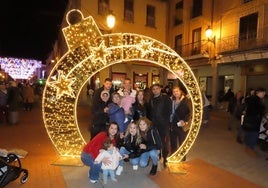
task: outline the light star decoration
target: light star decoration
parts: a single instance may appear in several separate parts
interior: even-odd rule
[[[148,42],[144,40],[141,40],[140,43],[141,44],[136,47],[141,51],[141,56],[143,57],[149,53],[153,53],[152,46],[152,42],[150,41]]]
[[[108,51],[106,46],[105,45],[104,41],[102,41],[100,45],[98,46],[100,47],[93,47],[92,50],[92,59],[95,59],[95,61],[100,61],[104,64],[102,65],[106,65],[107,62],[106,57],[110,55],[110,52]]]
[[[58,71],[57,81],[50,82],[50,86],[51,86],[57,90],[56,97],[57,99],[61,98],[64,94],[68,95],[72,97],[75,97],[72,87],[71,87],[73,83],[74,83],[76,79],[74,78],[68,78],[64,75],[63,75],[62,71]]]

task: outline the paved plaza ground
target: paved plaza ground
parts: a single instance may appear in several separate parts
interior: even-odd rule
[[[133,171],[130,165],[126,162],[124,171],[116,183],[109,181],[107,185],[103,185],[101,180],[94,185],[89,182],[87,177],[88,167],[84,166],[80,167],[76,166],[61,166],[51,165],[59,158],[45,130],[43,123],[40,104],[34,108],[31,112],[21,110],[19,113],[19,124],[10,126],[5,124],[0,124],[0,148],[7,148],[5,149],[17,148],[22,149],[28,152],[27,156],[21,159],[22,166],[29,170],[29,180],[22,186],[18,179],[8,184],[7,188],[25,187],[26,188],[65,188],[114,187],[121,188],[130,187],[137,188],[180,187],[251,187],[268,187],[268,161],[264,159],[268,156],[268,152],[264,152],[257,148],[258,157],[254,158],[247,155],[244,150],[244,145],[236,143],[235,131],[228,131],[227,128],[229,117],[227,112],[220,110],[213,110],[211,113],[211,119],[208,127],[201,127],[198,137],[194,145],[191,149],[187,156],[187,161],[181,165],[182,173],[171,173],[168,169],[164,169],[155,176],[151,177],[148,174],[150,167]],[[90,117],[89,106],[82,105],[78,107],[78,119],[80,130],[86,139],[89,135],[87,131],[88,123]]]

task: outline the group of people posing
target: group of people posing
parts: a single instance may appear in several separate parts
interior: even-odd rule
[[[185,128],[189,121],[191,116],[190,101],[187,97],[185,88],[182,86],[175,86],[172,90],[171,96],[163,93],[159,84],[153,84],[149,90],[134,90],[131,86],[131,80],[127,78],[123,84],[123,88],[119,89],[117,92],[113,91],[112,80],[107,78],[101,88],[97,89],[94,93],[92,105],[92,112],[93,116],[90,128],[91,138],[89,142],[85,145],[81,154],[81,159],[84,164],[90,167],[89,172],[89,176],[90,182],[95,183],[99,180],[99,172],[103,172],[103,182],[107,184],[107,178],[109,174],[113,181],[117,181],[115,175],[122,175],[124,161],[129,161],[133,167],[133,170],[138,170],[139,167],[147,167],[151,159],[152,165],[149,175],[154,175],[157,173],[158,163],[162,157],[163,165],[166,168],[167,159],[168,155],[174,153],[186,138],[188,132]]]

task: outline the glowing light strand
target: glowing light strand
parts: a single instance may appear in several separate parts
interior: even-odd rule
[[[93,76],[96,72],[114,64],[131,61],[142,61],[156,64],[165,68],[170,71],[180,79],[187,89],[192,106],[192,114],[190,130],[185,141],[179,149],[167,159],[169,163],[178,163],[189,150],[193,144],[198,134],[201,123],[202,111],[202,99],[198,84],[190,68],[182,58],[166,45],[149,37],[137,34],[125,33],[102,35],[96,25],[92,17],[84,18],[79,24],[71,25],[63,29],[64,34],[69,50],[57,63],[49,75],[44,92],[42,104],[43,116],[44,122],[48,133],[59,154],[63,156],[79,156],[85,142],[81,134],[77,123],[76,114],[77,100],[82,88],[87,82],[89,77]],[[70,87],[63,87],[60,93],[54,83],[58,81],[58,73],[64,75],[69,78],[75,78],[75,82],[68,82]]]
[[[41,68],[42,64],[42,62],[40,61],[30,59],[20,58],[22,59],[17,58],[5,57],[0,57],[0,59],[1,69],[2,69],[7,73],[14,79],[28,79],[34,75],[34,73],[37,68]]]

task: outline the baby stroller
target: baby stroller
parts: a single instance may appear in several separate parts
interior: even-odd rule
[[[10,153],[5,157],[1,156],[0,157],[0,188],[2,188],[10,182],[20,177],[20,176],[23,171],[23,175],[20,179],[20,181],[23,185],[28,179],[28,170],[22,168],[21,166],[21,162],[18,156],[14,154]]]

